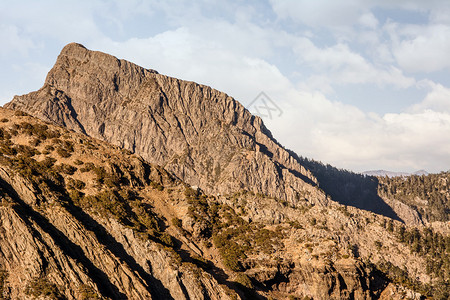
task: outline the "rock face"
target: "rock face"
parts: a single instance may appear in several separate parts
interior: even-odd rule
[[[50,141],[45,138],[48,126],[27,117],[26,122],[13,122],[14,114],[0,109],[0,116],[7,121],[6,126],[0,128],[0,142],[2,151],[0,162],[0,299],[32,299],[43,295],[47,299],[235,299],[238,295],[225,289],[209,274],[193,266],[183,265],[174,250],[146,238],[142,230],[138,231],[127,223],[119,220],[112,214],[102,214],[105,209],[95,210],[75,206],[73,195],[68,195],[73,188],[66,189],[75,179],[63,178],[68,174],[79,175],[84,181],[76,179],[83,191],[79,196],[106,191],[106,185],[92,179],[88,172],[95,167],[80,171],[73,167],[68,173],[56,166],[66,166],[77,157],[80,165],[81,158],[102,170],[105,162],[124,161],[126,165],[123,171],[134,169],[127,183],[136,194],[147,180],[160,180],[162,173],[155,168],[145,164],[141,160],[131,156],[123,156],[122,151],[78,137],[66,131],[64,142],[73,145],[77,142],[85,146],[76,146],[63,158],[54,152],[46,150],[59,143],[60,132]],[[37,136],[40,131],[38,151],[26,153],[14,150],[9,152],[4,149],[28,149],[29,136]],[[35,132],[24,135],[18,132],[23,124]],[[114,193],[110,193],[106,201],[107,206]],[[5,132],[14,127],[12,135]],[[117,166],[114,172],[123,172]],[[129,209],[127,218],[134,213]],[[88,205],[92,208],[93,197]]]
[[[72,43],[63,49],[54,66],[47,76],[44,86],[39,91],[16,97],[5,107],[26,112],[39,118],[109,142],[139,154],[148,161],[160,165],[183,180],[208,192],[226,194],[245,189],[294,202],[306,193],[315,195],[309,199],[318,202],[327,202],[324,194],[314,187],[317,179],[274,140],[259,118],[252,115],[237,101],[223,93],[206,86],[161,75],[152,70],[148,70],[106,54],[88,50],[81,45]]]
[[[342,225],[351,221],[334,208],[324,208],[304,200],[296,207],[287,205],[285,201],[245,191],[231,196],[212,196],[202,195],[158,166],[148,164],[142,158],[121,149],[77,133],[46,124],[38,119],[5,109],[0,109],[0,292],[0,296],[7,299],[49,298],[54,299],[284,299],[291,297],[312,297],[316,299],[368,299],[380,295],[388,282],[368,269],[362,260],[349,257],[348,245],[342,243],[337,247],[337,238],[347,239],[358,236],[353,233],[354,225],[348,225],[348,232],[338,232]],[[330,224],[330,230],[311,225],[312,218],[321,224]],[[350,223],[362,222],[363,218],[373,218],[368,212]],[[369,230],[366,235],[377,236]],[[297,220],[294,227],[290,220]]]

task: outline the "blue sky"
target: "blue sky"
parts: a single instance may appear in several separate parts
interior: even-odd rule
[[[263,119],[278,141],[299,154],[354,171],[381,169],[396,171],[414,171],[420,169],[437,172],[450,169],[450,1],[329,0],[243,1],[154,1],[150,0],[112,1],[89,0],[69,1],[18,1],[0,1],[0,62],[0,104],[6,103],[16,94],[24,94],[41,87],[46,75],[63,46],[70,42],[80,42],[88,48],[113,54],[164,74],[209,85],[225,92],[245,105],[249,105],[262,90],[283,112]],[[256,112],[253,105],[249,110]]]

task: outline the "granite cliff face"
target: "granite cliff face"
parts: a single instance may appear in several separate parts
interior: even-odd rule
[[[40,90],[24,96],[16,97],[4,107],[24,111],[43,120],[55,123],[135,152],[148,161],[160,165],[191,185],[197,186],[209,193],[230,193],[245,189],[294,202],[307,193],[314,194],[313,201],[326,202],[326,196],[313,186],[317,179],[274,140],[259,118],[252,115],[238,102],[224,93],[202,85],[165,76],[103,53],[88,50],[81,45],[72,43],[66,46],[62,51]]]

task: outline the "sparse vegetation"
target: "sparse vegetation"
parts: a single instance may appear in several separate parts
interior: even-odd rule
[[[430,221],[441,221],[445,222],[450,220],[450,172],[443,172],[439,174],[420,175],[414,175],[406,177],[392,177],[394,178],[385,177],[379,178],[380,182],[378,190],[381,195],[399,200],[407,204],[418,211],[424,218]]]
[[[3,295],[7,278],[8,276],[8,272],[6,270],[0,269],[0,299],[3,299]]]
[[[178,218],[173,218],[171,222],[173,226],[174,226],[179,229],[182,229],[182,220]]]
[[[95,166],[94,163],[90,162],[87,163],[86,162],[82,168],[80,168],[80,171],[84,173],[87,172],[94,170]]]
[[[81,299],[82,300],[90,300],[101,299],[101,298],[93,288],[88,285],[84,284],[79,287],[79,291]]]
[[[43,296],[49,299],[53,299],[57,300],[62,299],[66,299],[62,293],[59,290],[57,285],[48,281],[48,279],[44,277],[40,277],[35,279],[26,287],[25,292],[27,295],[37,297]]]
[[[391,262],[383,261],[377,268],[385,274],[388,279],[438,299],[448,297],[449,259],[450,240],[430,230],[414,230],[401,226],[396,222],[365,215],[361,217],[351,208],[340,206],[336,209],[315,207],[303,200],[312,196],[306,193],[299,194],[295,207],[276,199],[244,190],[234,194],[214,197],[203,194],[201,190],[186,185],[183,192],[180,182],[168,187],[162,168],[155,168],[140,160],[137,167],[115,158],[110,152],[99,158],[101,154],[80,156],[79,148],[88,153],[94,146],[102,152],[102,143],[96,144],[87,139],[81,144],[75,144],[68,133],[61,135],[49,125],[37,126],[27,122],[23,122],[16,126],[5,124],[0,130],[0,163],[29,181],[34,191],[43,195],[35,205],[44,210],[55,205],[61,206],[78,218],[76,212],[82,211],[96,218],[113,219],[132,230],[139,239],[154,242],[171,257],[171,263],[185,266],[201,278],[202,269],[208,272],[212,266],[212,262],[180,251],[180,235],[187,237],[203,251],[220,254],[220,267],[224,267],[232,286],[238,286],[244,290],[258,289],[261,285],[251,271],[261,258],[272,267],[286,267],[286,257],[282,257],[284,247],[295,240],[299,255],[331,265],[334,260],[342,258],[362,262],[356,240],[349,240],[341,253],[337,252],[338,246],[325,246],[327,242],[333,243],[329,233],[337,229],[337,234],[345,234],[345,222],[333,224],[333,214],[344,220],[354,218],[354,223],[348,223],[349,228],[361,229],[366,224],[376,227],[380,219],[386,231],[396,235],[399,242],[408,246],[411,252],[426,259],[426,272],[432,276],[432,284],[428,286],[411,279],[408,269],[395,266]],[[166,215],[168,220],[154,212],[160,210],[159,205],[156,210],[148,199],[167,196],[172,200],[189,206],[187,220],[184,215],[182,221],[172,213]],[[270,224],[252,216],[252,201],[260,201],[264,206],[268,203],[281,210],[298,213],[295,218],[288,214]],[[26,288],[29,296],[57,299],[62,296],[57,285],[44,278],[38,278]],[[82,299],[101,299],[94,288],[86,285],[80,287],[79,294]],[[389,250],[389,244],[383,240],[372,240],[369,245],[381,252]],[[0,271],[0,287],[5,282]],[[122,156],[128,154],[119,150]],[[147,197],[148,193],[152,193],[153,197]]]
[[[252,289],[254,288],[254,286],[250,278],[245,274],[240,273],[240,274],[237,275],[235,281],[243,286],[247,288]]]
[[[207,198],[199,192],[188,187],[185,191],[185,196],[189,199],[190,207],[190,214],[196,222],[198,222],[203,229],[200,234],[206,238],[212,237],[213,245],[218,248],[224,265],[229,269],[236,272],[244,271],[241,263],[248,255],[261,252],[270,254],[282,246],[280,240],[283,236],[281,231],[273,231],[263,227],[264,225],[256,223],[250,223],[242,219],[230,206],[218,204],[214,202],[210,203]]]

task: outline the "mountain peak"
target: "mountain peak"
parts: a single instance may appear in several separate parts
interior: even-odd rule
[[[61,54],[66,54],[81,50],[89,51],[88,50],[84,45],[83,45],[79,43],[73,42],[70,43],[63,47],[62,51],[61,49]]]
[[[55,64],[48,74],[45,84],[39,91],[15,98],[7,104],[7,108],[18,109],[45,120],[111,143],[137,153],[149,162],[161,165],[181,179],[210,193],[231,193],[246,190],[289,201],[293,203],[308,194],[311,201],[326,202],[326,197],[316,186],[316,179],[299,161],[275,141],[259,117],[255,117],[236,100],[224,93],[203,85],[166,76],[105,53],[89,50],[80,44],[72,43],[64,47]]]

